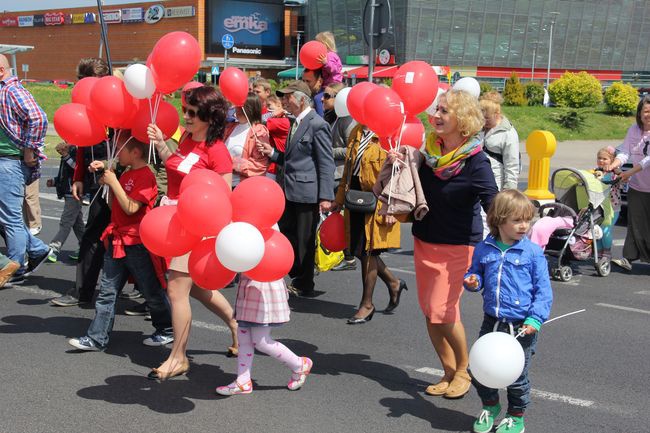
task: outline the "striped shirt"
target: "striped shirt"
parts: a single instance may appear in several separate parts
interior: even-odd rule
[[[354,176],[358,176],[360,171],[361,161],[364,153],[371,141],[374,134],[371,130],[364,130],[361,138],[358,150],[354,164],[352,174]]]

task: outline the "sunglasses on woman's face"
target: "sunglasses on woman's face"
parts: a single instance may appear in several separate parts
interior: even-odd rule
[[[322,99],[323,98],[324,100],[328,100],[335,97],[336,96],[329,93],[323,93]]]
[[[196,110],[192,109],[189,109],[183,105],[182,110],[183,113],[188,115],[188,117],[193,118],[197,116],[197,114]]]

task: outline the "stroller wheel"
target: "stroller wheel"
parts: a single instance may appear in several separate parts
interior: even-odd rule
[[[599,260],[595,266],[597,272],[599,276],[604,277],[608,276],[610,274],[611,268],[611,263],[609,259],[610,258],[604,257],[600,259]]]
[[[563,282],[567,282],[571,280],[572,276],[572,270],[570,266],[562,266],[559,270],[558,274],[559,280]]]

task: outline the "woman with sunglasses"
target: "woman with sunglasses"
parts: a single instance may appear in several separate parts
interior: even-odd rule
[[[269,130],[261,123],[262,109],[261,101],[256,93],[250,92],[244,105],[235,109],[236,122],[227,124],[224,135],[224,142],[233,160],[233,171],[232,188],[236,187],[241,181],[249,177],[264,175],[269,167],[269,158],[258,150],[258,144],[269,144]]]
[[[210,169],[220,174],[230,186],[232,179],[232,160],[223,140],[228,103],[224,97],[214,88],[205,86],[189,90],[185,95],[186,104],[182,107],[185,126],[185,132],[179,141],[178,151],[172,153],[166,146],[162,132],[156,125],[150,124],[148,130],[149,139],[154,142],[161,158],[165,163],[168,179],[167,196],[162,199],[161,205],[172,205],[176,203],[180,193],[180,185],[185,175],[196,169]],[[183,256],[172,258],[169,268],[169,276],[167,293],[171,304],[174,341],[171,353],[166,361],[151,371],[148,378],[163,380],[186,373],[189,369],[189,362],[186,355],[186,351],[192,315],[189,299],[190,295],[201,302],[209,309],[220,317],[230,328],[233,342],[228,354],[234,355],[237,351],[237,327],[232,308],[223,295],[218,291],[203,290],[194,284],[188,272],[189,253]]]

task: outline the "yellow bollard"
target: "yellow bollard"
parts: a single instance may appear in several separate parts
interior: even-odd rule
[[[526,141],[526,148],[530,162],[528,181],[528,189],[524,192],[530,199],[541,200],[551,200],[555,198],[554,194],[550,192],[548,188],[550,173],[550,159],[556,151],[556,139],[550,131],[534,130],[529,135]]]

